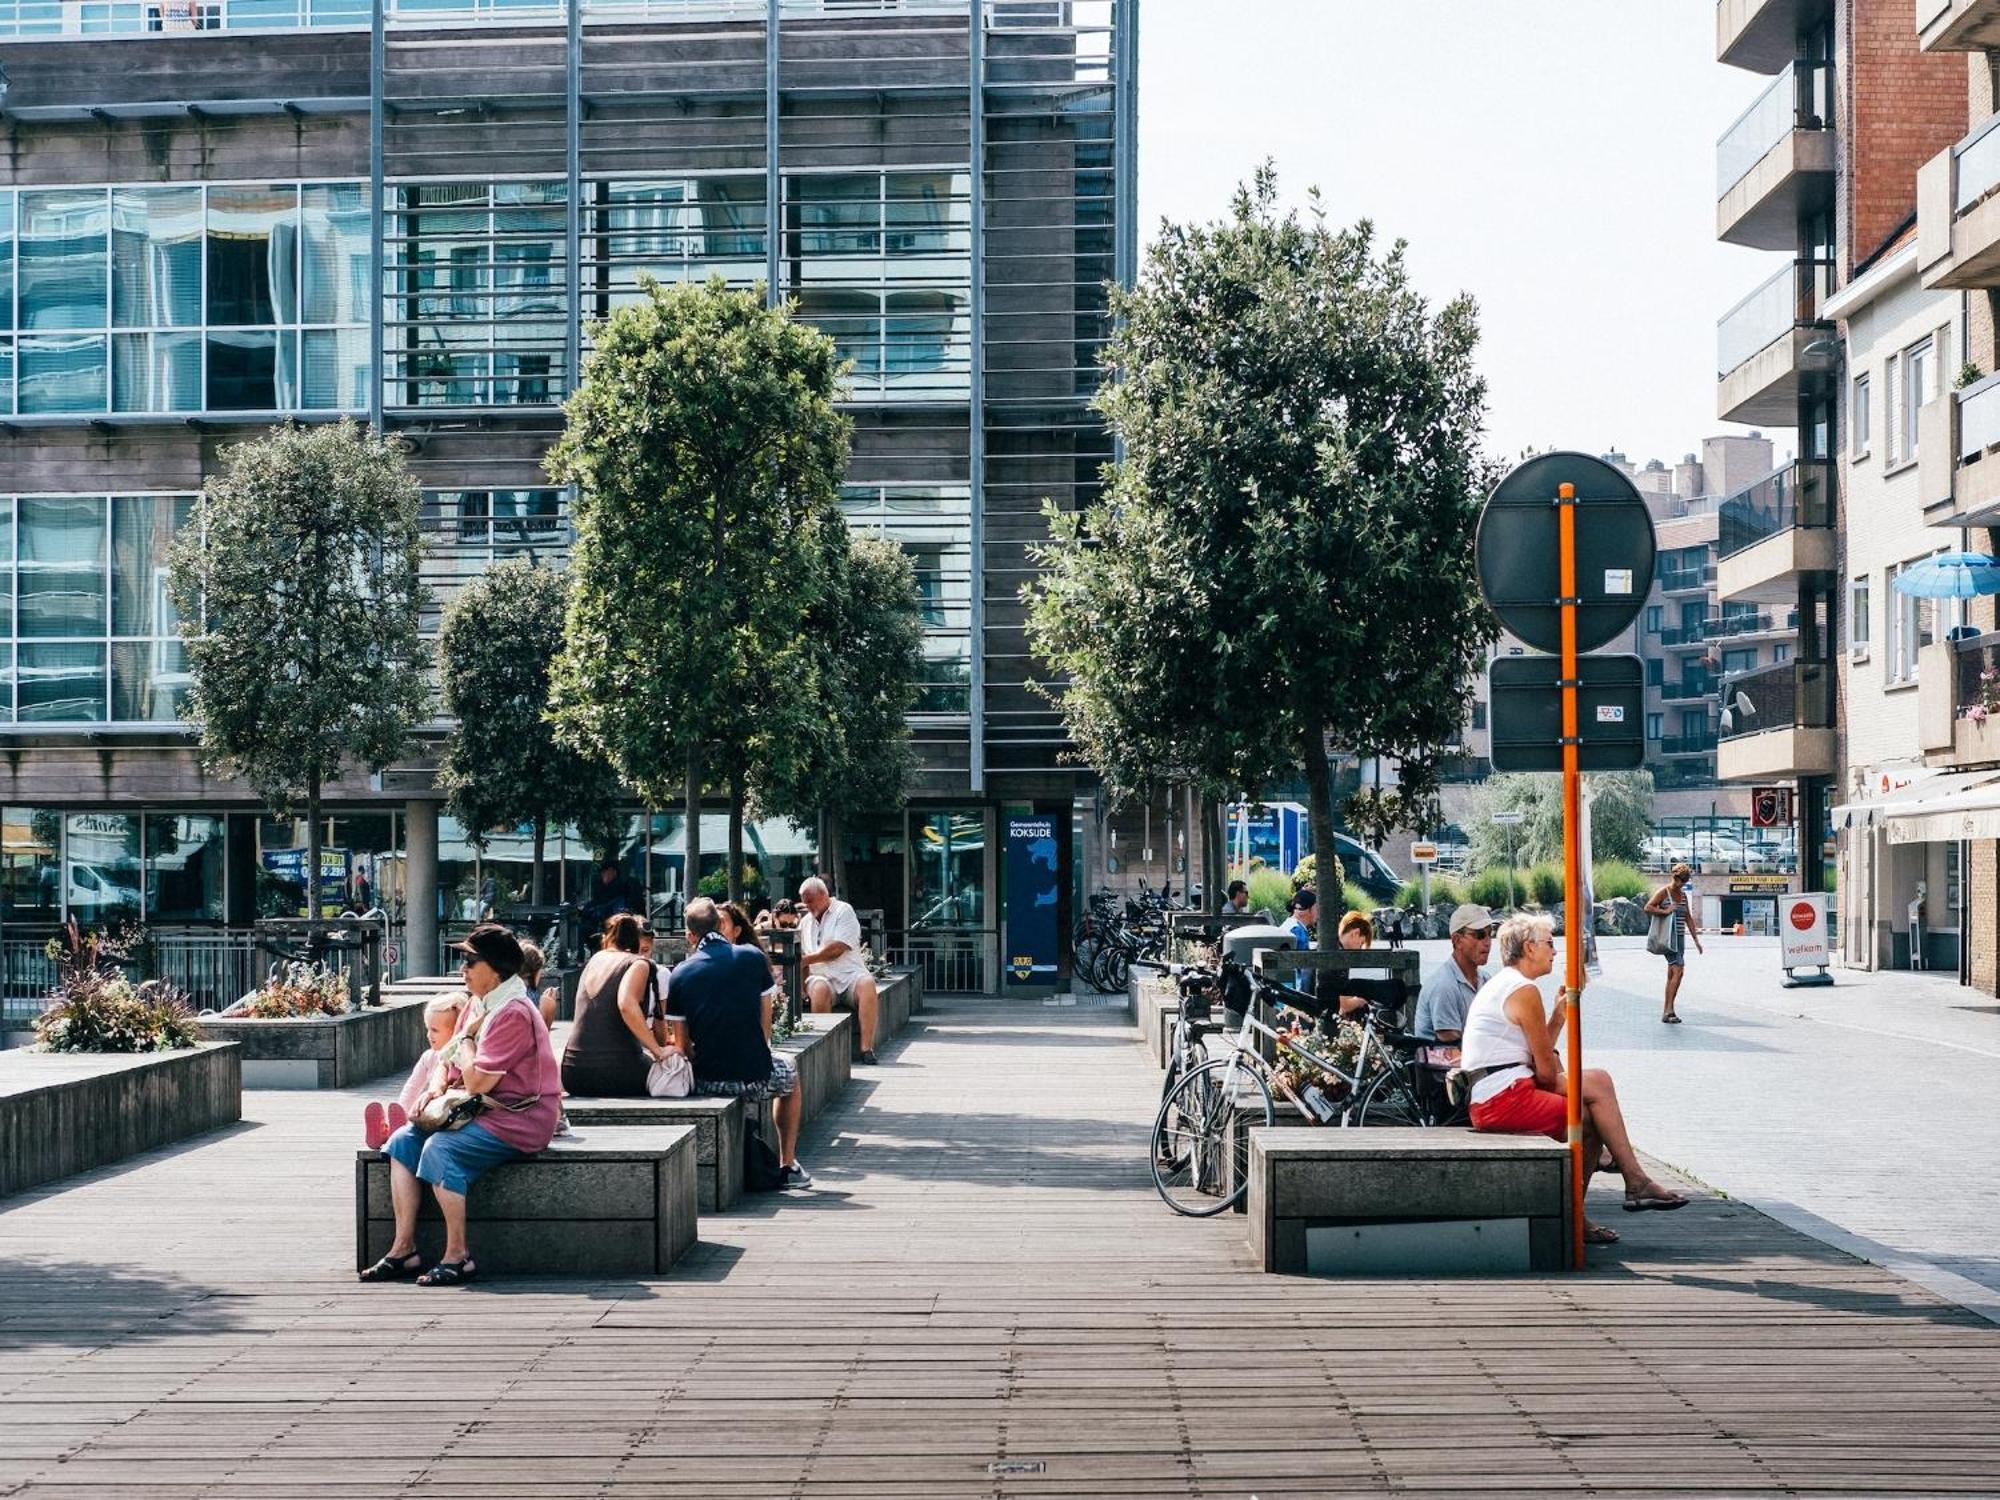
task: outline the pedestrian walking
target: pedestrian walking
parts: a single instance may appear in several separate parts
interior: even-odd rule
[[[1669,882],[1655,890],[1644,907],[1645,912],[1654,919],[1655,932],[1648,936],[1648,949],[1665,957],[1667,967],[1662,1024],[1682,1024],[1675,1007],[1685,973],[1685,944],[1691,940],[1697,951],[1706,954],[1699,937],[1699,925],[1686,887],[1692,873],[1689,864],[1678,863],[1671,867]]]

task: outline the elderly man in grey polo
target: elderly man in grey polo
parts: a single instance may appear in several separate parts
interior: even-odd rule
[[[1465,1016],[1483,980],[1481,968],[1489,960],[1497,922],[1484,906],[1468,903],[1455,908],[1447,925],[1452,950],[1448,961],[1434,970],[1421,989],[1412,1029],[1416,1035],[1437,1037],[1440,1042],[1456,1045],[1461,1041]]]
[[[832,896],[823,880],[812,876],[800,885],[799,897],[806,914],[800,924],[800,963],[807,973],[806,996],[813,1012],[830,1012],[838,999],[852,1003],[859,1031],[861,1063],[873,1065],[878,1061],[874,1051],[879,995],[877,985],[864,957],[862,934],[858,917],[851,905]]]

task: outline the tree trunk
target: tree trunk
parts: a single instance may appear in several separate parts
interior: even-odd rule
[[[726,893],[728,901],[735,902],[742,898],[742,886],[741,882],[744,859],[743,845],[744,841],[743,819],[744,799],[740,773],[732,773],[730,780]]]
[[[819,863],[833,887],[834,893],[842,899],[847,899],[842,841],[838,815],[829,809],[821,814],[822,838]]]
[[[306,888],[305,905],[307,919],[316,920],[323,916],[320,897],[320,872],[322,856],[321,801],[321,780],[316,772],[309,777],[307,798],[308,840],[305,882]],[[325,937],[309,927],[307,949],[310,958],[316,961],[325,953]]]
[[[537,907],[542,906],[544,895],[544,868],[547,821],[546,816],[536,815],[533,826],[533,860],[530,893],[530,904]]]
[[[1205,794],[1203,800],[1203,872],[1205,903],[1210,910],[1218,909],[1225,897],[1227,883],[1226,862],[1226,800],[1220,795],[1209,796]]]
[[[1343,905],[1339,857],[1335,841],[1332,778],[1321,729],[1315,725],[1307,732],[1307,744],[1303,747],[1317,877],[1315,889],[1318,897],[1318,927],[1315,944],[1324,951],[1337,945],[1337,931]]]
[[[695,897],[700,876],[701,852],[701,782],[698,752],[690,751],[684,809],[684,867],[682,891],[683,907]]]

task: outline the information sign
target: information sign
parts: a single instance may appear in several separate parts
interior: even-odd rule
[[[1830,962],[1826,922],[1826,895],[1815,892],[1782,897],[1778,901],[1781,965],[1788,972],[1798,969],[1826,969]]]
[[[1058,969],[1058,848],[1055,818],[1047,816],[1009,816],[1005,823],[1007,867],[1006,982],[1011,986],[1054,985]]]

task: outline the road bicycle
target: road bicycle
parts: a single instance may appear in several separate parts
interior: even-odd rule
[[[1335,1004],[1225,961],[1221,973],[1171,965],[1181,996],[1170,1052],[1169,1075],[1151,1138],[1151,1167],[1157,1192],[1172,1210],[1191,1217],[1209,1217],[1234,1207],[1247,1192],[1249,1129],[1275,1124],[1274,1094],[1284,1097],[1309,1123],[1344,1127],[1429,1126],[1446,1122],[1448,1108],[1414,1051],[1437,1040],[1405,1032],[1394,1024],[1404,999],[1400,983],[1348,980],[1341,988],[1361,992],[1366,1003],[1354,1056],[1346,1065],[1330,1056],[1332,1039],[1302,1031],[1281,1032],[1257,1017],[1255,1004],[1244,1004],[1236,1031],[1212,1019],[1214,997],[1235,987],[1267,1005],[1322,1019]],[[1297,1062],[1332,1081],[1296,1088],[1259,1050],[1260,1039],[1275,1048],[1281,1043]],[[1217,1057],[1209,1049],[1210,1037],[1226,1037],[1227,1052]]]

